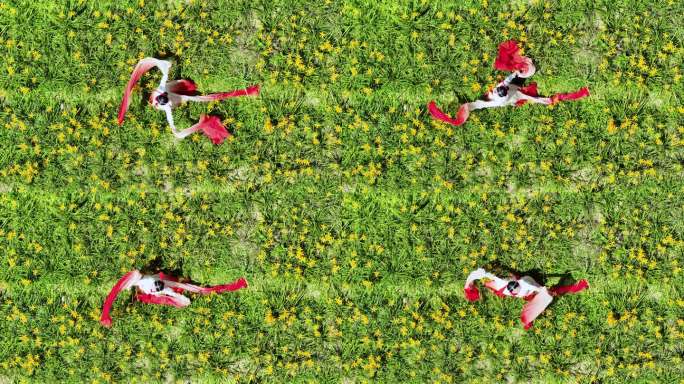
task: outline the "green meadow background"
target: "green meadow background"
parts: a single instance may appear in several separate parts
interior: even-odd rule
[[[0,382],[241,383],[680,383],[684,378],[684,79],[684,4],[673,0],[474,1],[264,0],[198,1],[0,1]],[[180,128],[194,124],[202,113],[219,114],[235,137],[216,147],[200,133],[179,142],[171,135],[163,114],[149,107],[144,95],[158,85],[158,70],[144,77],[122,127],[114,121],[122,93],[135,62],[148,56],[173,59],[171,78],[194,78],[202,92],[223,91],[261,83],[261,96],[184,107],[174,112]],[[591,97],[550,107],[536,105],[473,112],[467,124],[456,128],[433,121],[425,109],[431,99],[449,113],[486,91],[506,74],[492,69],[498,43],[515,38],[537,65],[540,94],[566,93],[588,85]],[[485,294],[481,302],[468,303],[461,292],[466,275],[479,266],[494,264],[589,279],[590,290],[557,299],[528,332],[522,330],[519,315],[523,302]],[[111,330],[97,323],[105,295],[124,272],[154,265],[207,285],[225,283],[245,275],[251,286],[239,292],[196,298],[187,309],[142,305],[125,292],[116,303]]]

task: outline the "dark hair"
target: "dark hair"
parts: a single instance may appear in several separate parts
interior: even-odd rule
[[[155,280],[154,284],[157,292],[162,291],[164,288],[164,282],[160,280]]]
[[[520,286],[520,285],[516,280],[512,280],[508,282],[507,286],[507,290],[510,292],[512,292]]]
[[[524,86],[525,80],[527,79],[517,76],[509,83],[520,87]]]
[[[500,86],[496,88],[496,91],[499,97],[503,97],[507,95],[508,93],[508,87],[506,86]]]
[[[169,101],[167,93],[163,93],[156,97],[157,102],[161,105],[166,105],[168,102]]]

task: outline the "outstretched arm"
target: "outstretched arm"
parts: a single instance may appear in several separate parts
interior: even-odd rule
[[[508,98],[500,98],[496,100],[487,101],[483,100],[478,100],[471,102],[467,104],[470,111],[471,110],[490,108],[501,107],[508,105],[507,102]]]
[[[547,105],[549,105],[553,103],[552,99],[548,97],[537,97],[528,95],[517,90],[515,97],[515,104],[518,106],[522,105],[528,102],[533,103],[537,103]]]
[[[218,116],[212,115],[201,115],[199,122],[188,128],[179,131],[171,124],[172,120],[172,118],[170,110],[167,114],[167,119],[171,119],[169,122],[175,137],[182,139],[196,132],[201,131],[215,144],[221,144],[225,139],[231,135],[225,127]]]
[[[226,92],[196,96],[192,95],[181,95],[183,101],[206,102],[216,101],[234,97],[258,95],[260,91],[260,85],[254,85],[247,88]]]
[[[480,268],[470,273],[466,280],[464,288],[464,292],[467,300],[471,301],[475,301],[480,298],[479,291],[476,286],[475,283],[476,280],[487,279],[494,283],[489,285],[496,290],[506,286],[506,282],[498,277],[488,272],[482,268]]]
[[[499,86],[501,85],[505,86],[509,86],[515,78],[519,76],[519,72],[517,71],[516,71],[507,76],[500,84],[499,82]]]
[[[181,139],[193,132],[190,132],[184,135],[176,129],[173,116],[171,104],[167,104],[160,108],[164,110],[167,121],[172,131],[172,132],[176,137]]]
[[[241,278],[232,283],[214,286],[212,287],[201,287],[196,285],[185,283],[178,282],[174,281],[164,281],[165,285],[171,288],[179,288],[190,292],[197,293],[205,295],[214,292],[218,293],[238,290],[247,287],[247,281],[243,278]]]

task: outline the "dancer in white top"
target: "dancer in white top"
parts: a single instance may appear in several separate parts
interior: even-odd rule
[[[180,282],[179,279],[160,273],[152,275],[143,275],[137,270],[133,270],[124,275],[115,285],[106,298],[100,320],[101,324],[107,327],[111,327],[112,321],[110,315],[111,309],[116,298],[121,291],[132,288],[136,289],[135,298],[139,301],[150,304],[170,305],[180,308],[190,305],[190,300],[181,293],[187,291],[204,295],[214,292],[219,293],[238,290],[247,287],[247,282],[243,277],[232,283],[209,287],[202,287],[184,282]]]
[[[463,124],[468,118],[471,111],[478,109],[511,106],[520,106],[528,102],[548,105],[567,100],[574,100],[588,96],[590,91],[585,87],[574,93],[557,94],[549,97],[539,96],[537,92],[537,84],[533,82],[528,86],[524,86],[525,79],[534,75],[536,69],[531,59],[519,54],[516,41],[511,40],[500,44],[497,58],[494,64],[496,69],[506,71],[515,71],[500,83],[496,87],[485,94],[482,99],[460,105],[456,118],[451,118],[439,109],[433,100],[428,105],[428,109],[433,118],[457,126]]]
[[[125,90],[118,114],[118,122],[121,126],[130,103],[130,96],[135,85],[144,73],[155,67],[161,70],[162,76],[159,86],[150,95],[150,103],[155,109],[164,111],[169,125],[173,133],[177,138],[182,139],[195,132],[201,131],[211,139],[214,144],[219,144],[230,135],[217,115],[201,115],[199,123],[179,132],[175,127],[172,110],[186,102],[210,102],[239,96],[258,95],[260,90],[258,85],[235,91],[204,95],[198,95],[196,84],[191,80],[184,79],[168,81],[168,74],[171,66],[171,62],[152,58],[145,58],[136,65]]]
[[[589,287],[588,282],[583,279],[573,285],[565,286],[557,286],[549,288],[543,286],[538,283],[530,276],[524,276],[520,278],[513,276],[509,279],[503,279],[480,268],[469,274],[465,284],[464,291],[466,299],[470,301],[477,301],[481,297],[474,281],[481,280],[484,282],[484,286],[500,297],[512,297],[525,299],[527,302],[524,307],[521,316],[521,320],[525,329],[529,329],[532,325],[533,321],[541,314],[552,301],[554,296],[579,292]]]

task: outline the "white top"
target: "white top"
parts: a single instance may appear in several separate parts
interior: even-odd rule
[[[186,288],[186,284],[178,283],[171,281],[166,281],[161,279],[159,273],[154,275],[144,275],[141,279],[137,281],[135,285],[141,293],[159,296],[163,295],[170,296],[180,301],[182,305],[186,306],[190,304],[190,299],[177,292],[172,289],[175,286]],[[162,281],[162,289],[158,291],[156,283],[158,281]]]
[[[473,284],[475,280],[486,279],[485,286],[496,291],[501,291],[502,294],[508,296],[523,298],[541,291],[544,287],[539,284],[530,276],[524,276],[519,279],[503,279],[486,271],[482,267],[470,273],[468,277],[465,286],[466,288]],[[517,281],[519,285],[518,292],[514,294],[506,288],[510,281]]]

